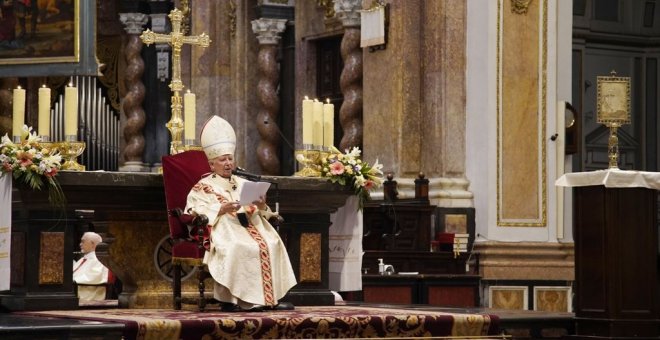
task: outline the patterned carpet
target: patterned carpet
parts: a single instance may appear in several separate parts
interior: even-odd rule
[[[123,323],[125,325],[124,336],[125,340],[140,339],[236,339],[327,338],[339,338],[430,337],[453,336],[462,337],[495,335],[499,333],[497,316],[476,314],[455,314],[430,311],[348,306],[324,306],[304,307],[300,306],[293,311],[273,311],[257,313],[227,313],[212,311],[201,313],[190,311],[180,311],[157,309],[120,309],[24,312],[29,315]]]

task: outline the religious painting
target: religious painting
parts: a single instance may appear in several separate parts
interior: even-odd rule
[[[538,286],[534,288],[534,310],[550,312],[572,312],[572,290],[570,286]]]
[[[0,63],[4,65],[48,63],[77,62],[79,58],[79,42],[78,29],[80,12],[79,7],[79,0],[0,0]]]
[[[467,226],[467,214],[445,214],[445,224],[444,232],[448,233],[459,234],[464,234],[468,233]]]
[[[611,76],[597,76],[597,122],[604,124],[630,124],[630,77],[616,77],[614,70]]]
[[[488,306],[489,308],[511,310],[528,310],[528,287],[524,286],[489,286]]]

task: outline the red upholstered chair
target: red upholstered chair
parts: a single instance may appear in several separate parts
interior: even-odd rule
[[[182,303],[188,303],[197,304],[200,311],[204,310],[206,303],[212,300],[204,298],[204,280],[210,276],[204,267],[202,261],[206,250],[203,243],[208,219],[205,215],[194,216],[182,212],[186,204],[187,196],[192,187],[206,174],[210,172],[209,164],[206,156],[203,151],[191,150],[174,155],[162,156],[163,178],[170,233],[173,243],[171,251],[173,271],[173,300],[175,309],[180,311]],[[182,263],[197,267],[197,278],[199,282],[199,296],[195,299],[181,298],[181,269]],[[193,226],[193,231],[189,232],[188,226]]]

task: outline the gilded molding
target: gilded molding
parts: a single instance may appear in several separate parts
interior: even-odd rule
[[[324,9],[325,13],[325,17],[326,19],[331,18],[335,16],[334,4],[334,0],[317,0],[317,6],[321,7]]]
[[[112,108],[118,111],[120,110],[120,101],[121,101],[119,88],[120,82],[119,77],[120,71],[119,69],[121,53],[121,37],[116,36],[114,37],[99,38],[97,42],[97,53],[99,61],[105,66],[102,70],[102,75],[98,77],[99,81],[107,88],[107,92]],[[63,81],[67,81],[66,77]]]
[[[300,257],[299,261],[300,265],[300,282],[321,282],[321,234],[317,233],[302,233],[300,237]]]
[[[191,14],[190,16],[191,8],[190,10],[189,0],[181,0],[181,10],[183,17],[182,16],[181,27],[181,31],[183,35],[187,35],[190,30],[190,20]]]
[[[502,175],[500,167],[502,159],[501,150],[501,140],[500,136],[502,127],[501,124],[502,110],[501,106],[502,100],[502,69],[501,61],[502,49],[502,24],[503,16],[502,5],[504,0],[499,0],[497,8],[496,32],[497,30],[496,45],[496,106],[497,116],[496,120],[497,132],[497,164],[496,168],[497,174],[497,201],[496,205],[497,213],[497,226],[522,227],[545,227],[547,223],[547,180],[546,143],[547,91],[547,52],[548,0],[543,0],[541,5],[542,25],[541,70],[541,104],[540,102],[541,112],[540,142],[541,150],[541,217],[539,222],[521,222],[503,221],[501,214],[501,196],[502,192],[501,187],[501,177]],[[512,13],[516,2],[525,2],[525,12],[532,0],[512,0]]]
[[[530,4],[532,0],[511,0],[511,12],[513,13],[522,15],[527,14],[529,5]]]

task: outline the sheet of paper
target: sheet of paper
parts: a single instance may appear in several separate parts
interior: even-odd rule
[[[255,182],[247,181],[243,183],[240,196],[239,203],[243,206],[249,205],[253,202],[260,199],[260,197],[265,197],[269,187],[270,187],[270,183],[266,182]]]

